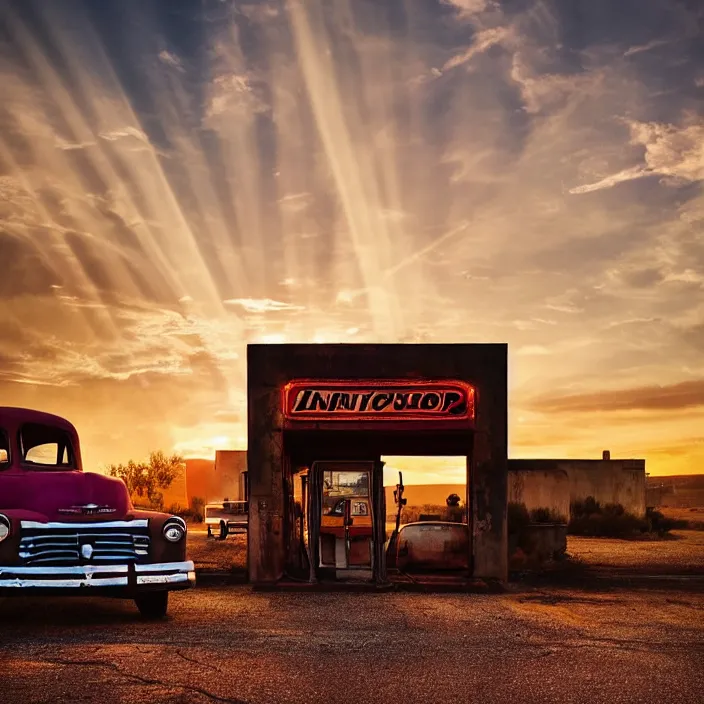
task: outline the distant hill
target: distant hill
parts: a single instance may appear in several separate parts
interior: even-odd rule
[[[404,496],[407,500],[407,506],[422,506],[426,504],[435,505],[445,505],[447,497],[451,494],[455,493],[459,495],[464,504],[466,488],[466,484],[429,484],[427,485],[406,485],[404,491]],[[393,512],[394,502],[393,493],[395,489],[395,485],[385,487],[386,499],[386,507],[387,513]]]
[[[704,473],[694,475],[654,476],[646,477],[646,503],[650,506],[673,507],[685,508],[704,507]]]

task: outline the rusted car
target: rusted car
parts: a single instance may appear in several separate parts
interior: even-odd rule
[[[110,596],[134,599],[141,614],[147,618],[163,618],[167,613],[169,591],[189,588],[195,585],[194,562],[186,560],[186,524],[180,517],[168,514],[134,509],[124,481],[95,473],[84,473],[78,435],[73,425],[61,417],[27,409],[0,407],[0,594],[73,594]]]
[[[460,571],[468,569],[469,541],[468,524],[443,521],[428,521],[405,524],[401,527],[396,539],[390,547],[389,564],[405,572],[424,571]]]

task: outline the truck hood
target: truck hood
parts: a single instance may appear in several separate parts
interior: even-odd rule
[[[47,471],[34,470],[17,473],[9,471],[5,473],[0,472],[0,511],[9,510],[16,515],[25,512],[43,515],[47,521],[82,521],[93,519],[107,520],[123,518],[133,508],[126,487],[122,480],[91,472],[73,471]],[[65,512],[73,507],[82,507],[91,504],[108,507],[115,512],[92,515]]]

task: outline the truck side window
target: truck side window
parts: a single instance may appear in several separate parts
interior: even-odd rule
[[[9,464],[9,442],[7,434],[4,430],[0,429],[0,469],[5,465]]]
[[[20,431],[20,445],[23,463],[30,464],[70,468],[74,468],[73,453],[70,437],[66,432],[58,428],[34,424],[25,424]]]

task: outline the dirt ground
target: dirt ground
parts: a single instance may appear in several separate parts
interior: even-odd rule
[[[600,704],[700,704],[704,701],[703,594],[677,582],[669,588],[626,589],[603,585],[596,589],[515,587],[515,592],[498,595],[456,594],[260,594],[245,586],[198,588],[172,595],[168,621],[141,622],[133,603],[85,597],[0,599],[0,646],[2,701],[11,704],[79,703],[152,704],[349,704],[435,704],[442,702]]]
[[[188,558],[194,561],[197,570],[236,572],[245,572],[247,564],[247,534],[230,535],[224,542],[214,538],[208,538],[205,526],[191,525],[188,532]]]
[[[704,531],[676,530],[670,537],[660,540],[625,540],[604,538],[568,537],[568,555],[582,565],[600,570],[607,568],[612,570],[642,574],[668,574],[673,575],[699,574],[704,575]],[[224,541],[208,538],[205,529],[197,526],[190,526],[188,544],[189,558],[194,561],[198,570],[245,573],[247,562],[247,535],[231,535]]]
[[[687,508],[665,507],[658,507],[658,511],[662,512],[668,518],[679,520],[686,520],[691,524],[689,528],[695,528],[698,530],[704,530],[704,507]]]
[[[590,567],[623,571],[629,571],[641,574],[704,574],[704,531],[684,531],[676,530],[668,538],[659,540],[626,540],[603,538],[589,538],[569,535],[567,552],[572,557]]]

